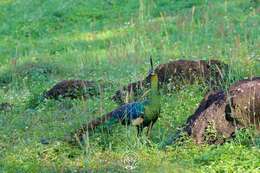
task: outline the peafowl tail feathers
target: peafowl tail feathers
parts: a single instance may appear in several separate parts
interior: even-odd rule
[[[83,124],[81,127],[71,134],[72,138],[69,142],[74,144],[77,143],[83,143],[84,141],[84,136],[87,134],[94,132],[98,127],[102,126],[102,129],[108,129],[114,124],[118,122],[118,118],[117,120],[113,115],[113,112],[110,112],[89,122],[90,123]]]

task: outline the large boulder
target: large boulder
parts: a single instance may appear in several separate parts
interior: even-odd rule
[[[200,104],[198,108],[192,116],[188,118],[186,127],[184,130],[193,138],[196,143],[200,144],[205,143],[213,144],[219,143],[223,143],[225,139],[230,138],[235,131],[235,127],[232,121],[228,121],[226,117],[227,98],[223,91],[218,91],[216,92],[210,93],[206,95]]]
[[[236,83],[229,88],[227,92],[222,91],[212,92],[206,95],[193,115],[188,118],[187,123],[184,129],[194,140],[198,144],[206,143],[211,144],[218,144],[222,143],[227,139],[231,137],[235,134],[235,130],[241,128],[246,128],[250,126],[256,126],[259,130],[260,116],[260,77],[250,79],[246,80],[242,80]]]
[[[196,82],[201,83],[205,83],[211,88],[216,89],[220,85],[223,80],[223,77],[228,70],[228,66],[222,62],[217,60],[200,60],[196,61],[190,60],[179,60],[175,61],[171,61],[165,64],[162,64],[156,67],[155,71],[158,75],[160,87],[163,87],[169,89],[168,91],[174,89],[179,89],[188,84],[192,84]],[[138,100],[143,93],[145,89],[149,87],[150,81],[150,74],[142,80],[128,84],[128,85],[117,91],[113,97],[113,100],[120,104],[124,103],[128,101]]]
[[[260,122],[260,77],[256,77],[254,78],[240,81],[230,87],[228,94],[227,92],[228,99],[229,97],[228,104],[230,105],[229,109],[230,107],[229,113],[230,111],[230,117],[235,120],[235,121],[239,126],[246,127],[253,124],[258,128],[259,128]]]
[[[51,89],[44,93],[44,97],[48,99],[52,99],[67,98],[76,99],[81,98],[85,99],[89,96],[92,96],[99,95],[100,90],[98,84],[92,81],[80,80],[63,80],[52,87]]]

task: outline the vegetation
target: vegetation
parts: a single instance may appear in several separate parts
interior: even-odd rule
[[[184,0],[106,0],[102,1],[90,0],[0,0],[0,102],[8,102],[16,106],[10,112],[0,112],[0,172],[71,172],[75,171],[114,172],[149,172],[259,172],[260,166],[260,138],[257,133],[250,129],[239,131],[236,138],[222,145],[209,145],[197,146],[188,138],[179,143],[169,146],[166,150],[159,148],[186,120],[196,109],[206,90],[201,86],[196,85],[188,86],[182,91],[168,94],[162,97],[162,111],[161,116],[153,128],[151,142],[143,135],[144,140],[138,140],[134,126],[125,128],[120,125],[113,127],[112,132],[106,133],[101,131],[90,136],[85,147],[81,148],[71,146],[62,140],[64,136],[92,119],[112,110],[118,106],[110,100],[111,95],[120,87],[131,81],[142,79],[146,75],[149,68],[149,55],[153,56],[156,64],[164,63],[172,59],[219,59],[231,65],[230,77],[230,84],[239,79],[260,75],[260,2],[256,0],[249,1],[241,0]],[[61,101],[47,100],[37,106],[33,106],[41,94],[62,79],[83,79],[97,81],[107,86],[101,96],[83,101],[65,99]],[[50,140],[50,145],[41,145],[40,140]]]

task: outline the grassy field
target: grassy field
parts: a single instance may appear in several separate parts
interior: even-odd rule
[[[83,123],[113,109],[118,106],[109,98],[120,87],[130,82],[142,79],[147,73],[149,66],[148,56],[153,55],[156,64],[164,63],[172,59],[219,59],[230,65],[230,84],[236,80],[253,76],[260,76],[260,0],[254,0],[151,0],[107,0],[101,1],[86,0],[0,0],[0,102],[8,102],[16,105],[11,112],[0,112],[0,172],[92,172],[260,172],[260,137],[255,136],[251,130],[240,131],[235,139],[223,145],[210,145],[196,146],[189,138],[179,144],[168,146],[166,150],[162,150],[159,146],[167,140],[169,135],[175,132],[195,110],[205,93],[198,85],[187,86],[184,90],[163,96],[162,113],[152,132],[152,138],[149,145],[136,137],[136,130],[132,127],[126,128],[120,125],[114,127],[111,134],[99,132],[90,137],[85,148],[72,147],[60,139],[65,135],[77,128]],[[82,79],[98,81],[107,86],[101,96],[84,101],[76,100],[67,100],[59,101],[47,100],[35,107],[39,95],[59,81],[65,79]],[[41,138],[49,139],[51,143],[45,146],[40,143]]]

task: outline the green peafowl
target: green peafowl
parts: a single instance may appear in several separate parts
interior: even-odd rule
[[[124,125],[133,125],[137,127],[137,135],[140,136],[144,128],[147,127],[147,135],[149,138],[152,127],[157,120],[159,116],[160,112],[160,99],[161,101],[159,90],[158,77],[156,73],[154,73],[153,63],[152,58],[150,58],[151,68],[149,72],[151,76],[150,91],[148,92],[148,96],[146,100],[139,102],[134,102],[123,105],[109,113],[102,116],[94,120],[89,123],[84,125],[73,134],[73,138],[78,142],[83,142],[85,132],[93,131],[93,130],[100,125],[110,125],[114,123],[120,122]]]

